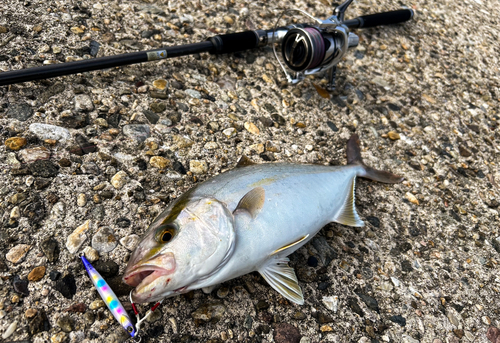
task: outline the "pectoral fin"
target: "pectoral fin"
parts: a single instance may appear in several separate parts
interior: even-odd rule
[[[274,289],[287,299],[302,306],[304,303],[303,295],[296,276],[294,270],[288,266],[289,259],[285,257],[286,258],[272,258],[265,263],[258,271],[267,282]]]
[[[354,177],[351,182],[350,188],[346,197],[344,203],[342,207],[338,212],[333,220],[334,221],[342,224],[351,226],[360,227],[364,226],[364,222],[360,218],[356,211],[355,206],[355,185],[356,177]]]
[[[260,211],[264,205],[265,199],[265,192],[264,188],[260,187],[256,187],[243,196],[243,197],[239,202],[236,208],[233,213],[235,214],[239,211],[245,211],[249,213],[254,219]]]

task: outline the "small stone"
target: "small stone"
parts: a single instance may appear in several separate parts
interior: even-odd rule
[[[121,244],[127,249],[130,251],[134,251],[137,246],[140,240],[140,238],[138,235],[134,234],[124,237],[120,240],[120,244]]]
[[[14,291],[25,296],[27,296],[29,295],[28,284],[29,283],[28,280],[22,279],[17,275],[15,275],[13,281],[13,285]],[[19,301],[14,301],[17,302]]]
[[[66,243],[66,247],[71,254],[75,254],[87,238],[86,232],[89,230],[90,226],[90,220],[88,220],[74,230],[73,233],[68,236]]]
[[[255,306],[257,311],[260,311],[268,309],[270,306],[268,302],[264,300],[259,300]]]
[[[187,94],[193,98],[200,99],[201,99],[201,93],[198,91],[191,89],[186,89],[185,92]]]
[[[372,310],[378,312],[376,313],[380,313],[378,302],[375,298],[359,292],[355,293],[357,294],[366,305],[366,306]]]
[[[326,308],[335,313],[336,313],[338,309],[338,305],[339,301],[338,296],[328,296],[322,298],[322,301]]]
[[[150,104],[150,110],[156,113],[161,113],[165,111],[166,109],[166,105],[163,103],[159,102],[155,102]]]
[[[114,175],[111,180],[111,183],[115,189],[121,189],[128,181],[128,176],[124,171],[120,171]]]
[[[51,337],[51,342],[54,343],[62,343],[66,341],[67,337],[66,333],[62,332],[59,332]]]
[[[30,163],[34,162],[38,160],[45,160],[50,158],[51,154],[51,153],[47,148],[43,147],[33,147],[35,148],[30,148],[22,150],[19,154],[18,156],[26,163]]]
[[[211,321],[209,322],[215,323],[219,321],[222,317],[226,310],[226,306],[219,302],[215,302],[213,303],[206,303],[201,305],[198,309],[194,311],[191,315],[194,319],[202,322],[206,322]]]
[[[74,99],[75,103],[75,110],[78,112],[90,111],[94,109],[94,106],[92,100],[89,95],[85,94],[77,94]]]
[[[42,251],[47,258],[48,262],[54,262],[58,259],[60,251],[59,245],[57,241],[51,237],[52,238],[45,239],[40,245]]]
[[[68,315],[64,315],[58,318],[56,323],[63,331],[68,333],[74,330],[74,320],[70,317]]]
[[[28,280],[31,281],[35,282],[41,280],[45,274],[46,270],[46,267],[44,266],[40,266],[35,268],[28,274]]]
[[[0,26],[0,34],[6,33],[10,31],[9,30],[8,28],[4,26]]]
[[[38,190],[40,190],[44,189],[50,185],[52,181],[50,178],[36,178],[34,181],[35,188]]]
[[[10,217],[10,218],[15,220],[19,219],[21,215],[20,210],[18,206],[16,206],[11,210]]]
[[[92,237],[92,247],[101,253],[106,253],[112,251],[116,247],[118,243],[116,238],[114,235],[112,230],[108,227],[103,227]]]
[[[94,310],[105,307],[106,306],[103,300],[98,299],[100,300],[95,300],[90,303],[89,308],[90,310]]]
[[[492,343],[496,343],[499,342],[500,338],[500,329],[499,329],[495,327],[491,326],[488,330],[486,334],[486,336]]]
[[[108,126],[108,122],[103,118],[97,118],[94,120],[94,124],[95,124],[103,128],[107,128]]]
[[[14,104],[9,107],[7,111],[7,116],[10,118],[16,119],[23,122],[27,120],[33,115],[33,111],[31,107],[31,106],[26,103],[22,103],[18,104]]]
[[[406,325],[406,319],[403,317],[399,315],[397,315],[389,318],[389,320],[390,320],[395,323],[398,324],[403,327]]]
[[[83,34],[84,32],[84,30],[82,28],[78,27],[72,27],[70,28],[71,32],[73,32],[75,34]]]
[[[153,82],[153,87],[154,87],[159,90],[164,90],[167,86],[167,81],[164,79],[159,79],[154,81]]]
[[[387,136],[392,140],[398,140],[400,139],[400,135],[396,132],[395,131],[391,131],[387,133]]]
[[[163,157],[159,156],[152,156],[149,162],[152,166],[159,169],[165,169],[171,165],[171,161]]]
[[[70,131],[65,128],[53,125],[38,123],[34,123],[29,126],[29,130],[39,138],[43,140],[52,139],[57,141],[64,142],[70,139],[71,137]]]
[[[190,163],[190,171],[195,174],[205,174],[208,170],[208,166],[206,162],[207,161],[191,160]]]
[[[25,138],[21,137],[11,137],[5,141],[5,145],[8,149],[16,151],[19,150],[27,144],[27,140]]]
[[[43,331],[48,331],[50,328],[50,324],[46,315],[45,311],[41,310],[36,312],[37,313],[33,319],[28,323],[28,333],[33,336],[34,335]]]
[[[123,131],[124,135],[125,135],[133,140],[138,143],[141,143],[145,141],[150,135],[150,129],[148,125],[140,124],[129,124],[131,125],[126,125],[123,127]]]
[[[30,308],[25,311],[25,316],[27,319],[31,319],[32,318],[36,315],[38,311],[36,309]]]
[[[33,176],[37,176],[45,178],[54,177],[58,175],[59,167],[59,166],[48,160],[36,160],[36,161],[28,165],[28,167],[31,172]]]
[[[19,303],[20,299],[20,297],[16,294],[14,295],[13,295],[11,299],[11,303],[15,304]],[[25,294],[28,295],[29,295],[29,293]],[[27,286],[26,287],[27,289]]]
[[[223,134],[228,138],[230,138],[235,136],[237,132],[235,128],[230,128],[223,130]]]
[[[68,312],[81,313],[85,313],[86,309],[86,304],[84,303],[77,303],[72,305],[64,311]]]
[[[229,25],[232,25],[234,23],[234,19],[231,17],[226,15],[226,16],[223,17],[224,21]]]
[[[87,202],[87,198],[85,194],[83,193],[79,193],[77,197],[77,206],[82,207],[84,207],[85,206]]]
[[[76,283],[74,277],[70,274],[65,274],[61,279],[57,280],[55,285],[54,288],[62,294],[65,298],[70,299],[76,294]]]
[[[119,267],[114,261],[110,260],[106,261],[98,260],[93,265],[96,270],[105,278],[110,278],[116,276],[119,270]],[[115,288],[111,287],[110,280],[108,280],[108,283],[113,290]]]
[[[9,337],[14,333],[17,328],[17,321],[15,321],[10,324],[2,335],[3,340],[4,339],[7,339]]]
[[[405,195],[405,196],[407,199],[407,200],[416,205],[419,205],[419,201],[418,200],[412,193],[408,192]]]
[[[173,137],[173,141],[176,146],[180,149],[191,147],[194,143],[192,140],[186,137],[180,135],[176,135]]]
[[[16,264],[22,261],[22,260],[26,255],[30,249],[31,245],[24,244],[21,244],[17,245],[11,249],[9,251],[6,255],[6,259],[10,262]]]
[[[91,247],[87,246],[83,251],[84,254],[87,260],[92,263],[98,260],[99,258],[99,254],[97,250]]]
[[[323,332],[332,332],[333,330],[333,328],[331,326],[327,325],[323,325],[320,327],[320,331]]]
[[[205,149],[210,150],[214,150],[218,148],[218,144],[215,142],[209,142],[204,145],[204,147]]]
[[[217,297],[223,299],[227,297],[229,293],[229,288],[224,286],[221,286],[217,291]]]
[[[159,115],[149,110],[144,110],[143,112],[146,117],[150,123],[155,124],[159,121],[160,117]]]
[[[468,157],[472,156],[472,154],[469,150],[462,146],[459,146],[459,152],[462,157]]]
[[[260,133],[260,131],[256,125],[250,122],[245,122],[244,126],[247,131],[255,135],[259,135]]]
[[[273,336],[275,343],[300,343],[301,337],[300,331],[294,326],[290,324],[286,323],[281,323],[276,325]]]

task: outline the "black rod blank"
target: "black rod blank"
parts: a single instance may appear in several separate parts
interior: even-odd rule
[[[113,56],[109,56],[72,62],[64,63],[32,68],[11,71],[0,73],[0,86],[23,82],[56,77],[61,76],[114,67],[139,63],[161,59],[188,55],[196,53],[207,52],[213,51],[214,45],[209,41],[205,41],[199,43],[189,44],[158,49],[140,52],[129,53]]]

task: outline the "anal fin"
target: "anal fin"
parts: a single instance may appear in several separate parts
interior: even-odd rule
[[[361,227],[365,225],[357,213],[355,207],[355,185],[356,177],[354,177],[351,182],[350,188],[347,195],[342,207],[335,216],[334,221],[344,225],[354,226],[357,227]]]
[[[294,270],[288,266],[289,259],[285,257],[286,258],[272,258],[265,263],[258,271],[267,282],[274,289],[287,299],[297,304],[302,305],[304,304],[304,298],[296,276]]]

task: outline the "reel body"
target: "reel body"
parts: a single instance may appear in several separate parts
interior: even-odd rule
[[[293,84],[297,83],[304,79],[305,75],[314,74],[326,71],[329,71],[329,81],[326,88],[330,91],[335,88],[335,72],[336,66],[345,55],[349,47],[354,47],[358,45],[359,41],[359,37],[353,33],[349,32],[349,28],[340,22],[336,14],[325,20],[318,19],[303,11],[298,9],[291,9],[283,12],[279,18],[273,30],[273,36],[272,40],[274,53],[289,82]],[[292,12],[299,12],[308,18],[311,23],[296,25],[290,25],[283,27],[277,27],[278,23],[283,17]],[[280,54],[276,51],[279,50]]]

